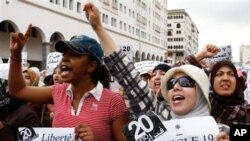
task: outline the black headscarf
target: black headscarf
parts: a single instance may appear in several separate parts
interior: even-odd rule
[[[166,72],[170,69],[171,69],[171,66],[170,66],[166,64],[159,64],[156,66],[155,67],[152,72],[157,71],[155,70],[160,70]]]
[[[221,62],[217,62],[213,67],[210,74],[210,81],[212,89],[212,92],[210,96],[215,100],[219,102],[221,104],[229,106],[238,105],[244,103],[244,97],[242,89],[240,85],[242,83],[239,83],[239,79],[236,68],[235,67],[230,61],[219,61]],[[234,73],[234,75],[236,79],[236,88],[232,95],[228,96],[221,96],[215,92],[214,87],[213,89],[214,83],[214,79],[218,70],[223,66],[225,66],[225,65],[231,68]]]

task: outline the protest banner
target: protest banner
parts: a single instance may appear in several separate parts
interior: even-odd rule
[[[152,71],[155,67],[156,66],[159,64],[161,64],[164,62],[156,61],[139,61],[141,62],[137,62],[133,65],[135,65],[135,69],[141,74],[139,75],[147,73]]]
[[[160,120],[157,115],[156,115],[152,112],[147,114],[139,116],[136,120],[130,122],[123,130],[123,132],[127,140],[132,141],[212,141],[214,140],[216,135],[219,133],[219,129],[217,124],[213,117],[210,116],[196,117],[181,119],[174,119],[166,121],[160,121]]]
[[[9,67],[10,63],[9,65],[10,58],[10,56],[8,62],[9,63],[0,63],[0,78],[6,80],[8,79]],[[22,71],[26,70],[28,67],[27,56],[27,52],[22,52]]]
[[[132,45],[119,45],[123,53],[124,51],[125,55],[126,53],[127,55],[130,59],[132,62],[133,60],[133,56],[134,58],[133,52],[134,54],[133,50]]]
[[[46,70],[46,76],[51,75],[52,75],[52,74],[54,70],[59,64],[62,58],[62,54],[58,52],[52,52],[50,53],[49,53],[47,57]]]
[[[218,47],[220,50],[216,55],[210,58],[205,59],[209,66],[211,66],[220,61],[225,60],[231,61],[232,57],[232,50],[230,45],[226,45],[228,46],[222,46]]]
[[[24,127],[19,127],[18,130],[18,134],[17,134],[19,141],[75,141],[75,139],[74,128],[42,128]]]

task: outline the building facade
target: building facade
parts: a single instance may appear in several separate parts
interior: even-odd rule
[[[240,48],[240,66],[246,66],[250,67],[250,53],[249,55],[250,49],[250,45],[241,45]]]
[[[188,13],[183,9],[176,9],[174,10],[168,10],[168,14],[167,33],[168,46],[167,44],[168,56],[168,58],[171,58],[170,62],[168,63],[172,63],[172,64],[184,59],[185,56],[196,53],[198,50],[198,38],[199,32],[195,24],[192,20]],[[173,62],[171,62],[172,59]]]
[[[88,22],[82,10],[84,4],[89,0],[0,0],[0,46],[1,50],[0,55],[6,63],[9,56],[9,36],[10,32],[25,32],[30,22],[32,25],[32,35],[24,50],[28,52],[28,60],[31,64],[43,69],[46,67],[46,58],[49,53],[54,51],[54,45],[57,40],[62,39],[67,40],[76,35],[84,34],[97,39],[97,37]],[[130,55],[132,60],[136,62],[143,60],[152,60],[163,61],[164,52],[166,52],[167,46],[167,0],[93,0],[92,2],[98,7],[101,13],[101,20],[106,30],[110,33],[112,37],[119,46]]]

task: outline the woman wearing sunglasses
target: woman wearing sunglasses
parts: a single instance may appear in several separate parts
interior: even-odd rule
[[[105,30],[101,23],[100,18],[100,13],[96,11],[91,11],[94,13],[89,13],[88,18],[91,25],[93,29],[96,33],[101,43],[103,49],[106,55],[104,59],[105,63],[113,76],[116,77],[119,83],[125,90],[124,96],[125,102],[129,110],[133,117],[137,117],[141,114],[144,114],[150,111],[154,111],[158,115],[161,120],[168,120],[172,118],[176,119],[181,118],[191,117],[198,116],[205,116],[209,115],[210,109],[210,103],[208,98],[209,86],[209,82],[207,77],[205,73],[200,69],[194,66],[186,65],[174,68],[169,70],[165,75],[162,81],[161,86],[161,90],[164,97],[170,104],[173,110],[171,112],[167,109],[168,105],[165,101],[159,102],[157,98],[149,89],[148,83],[143,80],[140,75],[135,69],[134,65],[128,57],[120,50],[111,37]],[[217,136],[217,140],[223,139],[228,140],[228,136],[223,132],[222,132]],[[95,9],[97,8],[92,4],[87,5]]]

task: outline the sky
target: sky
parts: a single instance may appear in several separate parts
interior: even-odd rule
[[[213,44],[218,46],[231,45],[232,49],[233,61],[239,61],[239,47],[242,45],[250,45],[250,0],[168,0],[168,9],[185,9],[197,27],[199,31],[199,50],[207,44]]]

